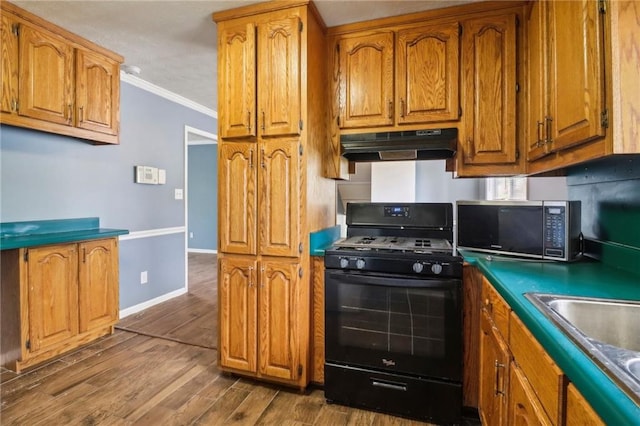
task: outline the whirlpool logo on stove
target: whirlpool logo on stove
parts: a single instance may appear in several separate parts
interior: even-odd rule
[[[383,364],[388,367],[393,366],[397,365],[396,364],[394,360],[388,360],[383,358],[382,361]]]

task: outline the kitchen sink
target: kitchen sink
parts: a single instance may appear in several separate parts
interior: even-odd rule
[[[632,301],[568,296],[537,293],[528,293],[524,295],[548,318],[553,322],[587,354],[636,402],[640,404],[640,301]]]

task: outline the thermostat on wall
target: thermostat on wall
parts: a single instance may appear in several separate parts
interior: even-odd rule
[[[158,184],[158,168],[154,167],[146,166],[135,166],[135,183],[150,184]]]

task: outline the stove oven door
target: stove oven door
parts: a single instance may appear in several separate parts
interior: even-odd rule
[[[417,376],[457,381],[462,381],[462,309],[461,280],[429,278],[330,270],[325,271],[325,325],[326,363],[367,368]]]

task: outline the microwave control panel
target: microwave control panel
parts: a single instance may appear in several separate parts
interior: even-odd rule
[[[544,206],[544,255],[550,257],[555,257],[564,258],[565,254],[566,240],[566,209],[562,206]]]

